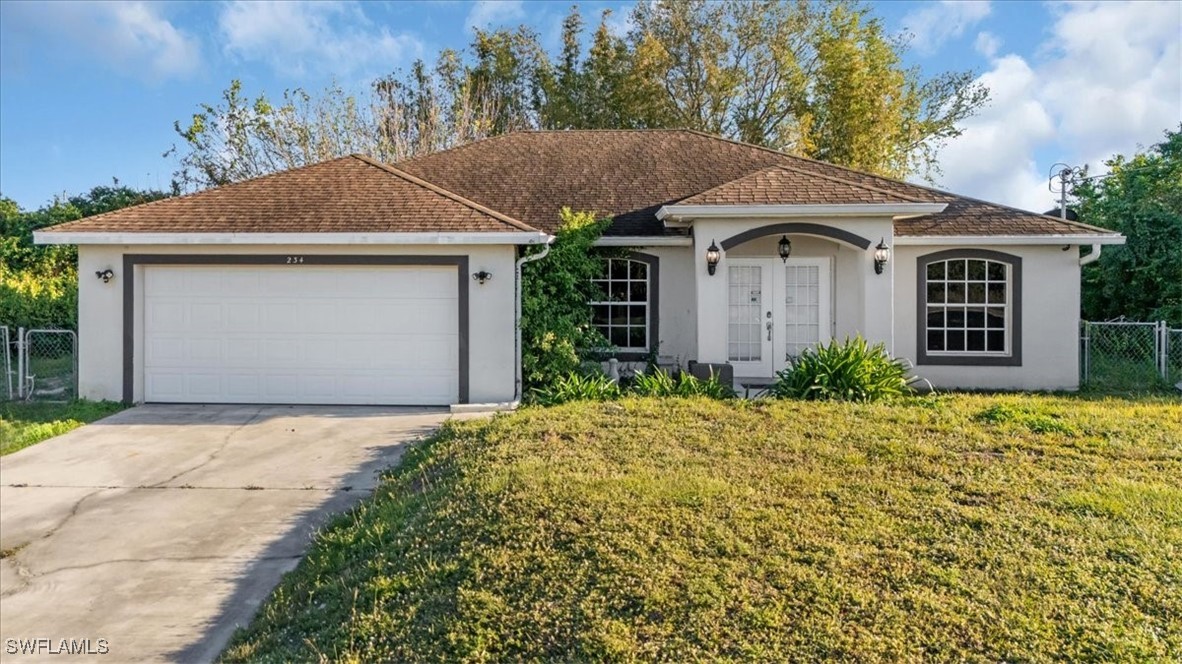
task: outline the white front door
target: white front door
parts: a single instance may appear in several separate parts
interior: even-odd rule
[[[773,285],[776,269],[772,262],[765,259],[732,259],[727,261],[728,297],[728,360],[733,366],[736,377],[770,376],[774,372],[773,345],[774,340]]]
[[[777,371],[785,366],[789,358],[796,358],[806,349],[831,339],[832,335],[831,298],[830,286],[832,280],[829,257],[790,259],[782,267],[783,279],[782,296],[776,300],[783,303],[783,344],[778,359]]]
[[[728,360],[734,367],[736,377],[769,378],[787,365],[788,359],[797,357],[805,349],[832,338],[831,290],[832,276],[830,259],[826,257],[812,258],[791,258],[785,263],[779,259],[731,259],[727,261],[728,297]]]

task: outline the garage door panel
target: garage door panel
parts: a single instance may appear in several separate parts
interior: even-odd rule
[[[158,399],[165,401],[177,400],[183,397],[185,393],[184,386],[184,376],[178,373],[159,372],[147,375],[147,393],[157,395]]]
[[[225,380],[226,393],[233,399],[240,400],[256,400],[260,392],[260,376],[253,374],[234,373],[226,375]]]
[[[227,302],[224,306],[224,324],[223,329],[227,332],[236,332],[251,333],[258,330],[260,315],[259,308],[256,304],[241,302]]]
[[[150,266],[145,268],[144,386],[147,401],[203,402],[419,404],[446,404],[458,401],[459,359],[457,276],[455,267],[288,266]]]

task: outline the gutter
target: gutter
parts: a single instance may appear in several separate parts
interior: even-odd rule
[[[1102,248],[1102,244],[1091,244],[1092,249],[1090,253],[1080,257],[1079,262],[1079,266],[1084,266],[1096,261],[1100,258]]]
[[[542,232],[524,231],[492,232],[320,232],[271,233],[205,232],[180,233],[166,232],[97,232],[44,230],[33,233],[34,244],[101,245],[270,245],[279,244],[302,245],[487,245],[519,245],[534,244],[548,240],[548,235]]]
[[[515,270],[516,289],[515,296],[515,393],[513,401],[507,404],[511,410],[519,407],[523,394],[522,355],[522,331],[521,327],[522,307],[522,267],[525,263],[540,260],[548,255],[554,238],[550,238],[544,245],[541,252],[524,256],[516,261]]]

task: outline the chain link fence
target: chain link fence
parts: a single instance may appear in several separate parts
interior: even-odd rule
[[[4,381],[0,388],[0,398],[9,400],[68,401],[77,398],[77,335],[73,330],[54,329],[12,330],[6,326],[0,326],[0,339],[3,343],[3,359]]]
[[[1083,321],[1081,335],[1081,385],[1087,388],[1116,391],[1143,391],[1169,389],[1182,382],[1182,330],[1170,329],[1165,322],[1140,322],[1114,320],[1102,322]]]
[[[12,352],[13,350],[8,326],[0,325],[0,346],[3,350],[2,355],[2,361],[0,361],[0,368],[3,372],[3,383],[0,387],[0,399],[5,400],[13,400],[15,392],[13,387],[15,372],[12,365]]]

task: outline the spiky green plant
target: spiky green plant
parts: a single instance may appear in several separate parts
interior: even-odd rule
[[[619,398],[622,393],[619,386],[606,375],[601,372],[580,373],[572,372],[553,380],[549,385],[531,390],[530,395],[531,402],[543,406],[551,406],[573,401],[607,401]]]
[[[769,390],[772,397],[812,400],[835,400],[864,402],[898,397],[912,392],[910,385],[915,379],[909,377],[905,365],[899,360],[891,358],[882,343],[871,346],[861,335],[820,345],[815,349],[807,349],[787,368],[778,373],[776,380]]]
[[[675,375],[660,369],[637,374],[633,377],[628,391],[637,396],[660,397],[695,397],[700,396],[715,399],[728,399],[736,396],[733,388],[719,380],[718,376],[712,373],[708,379],[700,379],[688,373],[680,372]]]

